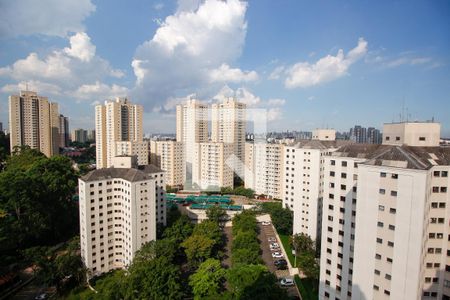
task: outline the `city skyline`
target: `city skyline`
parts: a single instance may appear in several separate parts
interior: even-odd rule
[[[205,1],[137,2],[129,6],[114,1],[106,3],[86,0],[58,5],[58,12],[54,12],[52,5],[35,5],[23,3],[10,3],[2,9],[2,20],[0,62],[0,120],[7,129],[8,96],[28,88],[60,104],[60,112],[70,118],[72,128],[85,127],[94,128],[93,105],[118,96],[128,96],[131,101],[144,107],[144,133],[175,132],[175,105],[194,95],[206,103],[232,95],[252,108],[268,108],[269,114],[268,131],[295,130],[312,130],[323,126],[346,131],[355,124],[380,128],[384,122],[399,121],[401,113],[408,120],[435,120],[442,123],[442,137],[450,137],[450,122],[445,109],[450,89],[449,47],[450,7],[447,2],[403,1],[392,3],[323,3],[271,2]],[[42,16],[37,25],[33,13]],[[114,22],[119,17],[128,22]],[[18,18],[18,10],[26,17]],[[217,11],[212,18],[207,18],[213,11]]]

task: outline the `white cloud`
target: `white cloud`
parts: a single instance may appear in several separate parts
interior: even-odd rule
[[[243,71],[238,68],[230,68],[230,66],[226,64],[223,64],[218,68],[211,70],[209,75],[212,82],[249,82],[258,80],[258,76],[257,72],[253,71]]]
[[[360,38],[357,46],[345,55],[342,49],[339,50],[336,56],[328,55],[320,59],[316,63],[312,64],[305,62],[301,62],[294,65],[286,70],[285,73],[287,76],[284,83],[287,88],[307,87],[321,84],[322,83],[331,81],[346,75],[350,66],[364,56],[367,52],[367,47],[368,43],[362,38]]]
[[[157,3],[153,5],[153,8],[156,10],[160,10],[164,8],[164,3]]]
[[[269,121],[273,121],[281,119],[282,113],[281,109],[278,107],[274,108],[271,108],[267,110],[267,120]]]
[[[268,105],[271,106],[283,106],[286,102],[286,100],[284,99],[280,99],[276,98],[278,99],[269,99],[267,102]]]
[[[68,97],[75,97],[79,99],[90,99],[97,96],[102,98],[106,95],[114,96],[114,93],[123,94],[128,89],[114,84],[110,86],[102,82],[110,78],[119,78],[125,76],[123,71],[112,68],[109,62],[100,57],[95,55],[95,47],[90,41],[89,36],[85,33],[76,33],[69,38],[70,47],[55,50],[42,58],[36,53],[32,52],[26,58],[18,60],[11,65],[0,68],[0,76],[20,82],[17,84],[10,84],[3,87],[2,91],[6,92],[19,86],[24,86],[25,82],[29,82],[29,89],[35,90],[44,94],[62,94]]]
[[[30,81],[22,81],[16,84],[8,84],[4,86],[1,88],[1,92],[9,94],[17,94],[21,91],[26,90],[41,91],[45,91],[46,95],[50,95],[57,96],[61,95],[63,93],[61,88],[59,86],[52,84],[38,81],[34,81],[32,80]]]
[[[410,65],[410,66],[426,64],[432,61],[432,59],[428,57],[402,57],[386,62],[385,65],[390,68],[397,67],[403,65]]]
[[[247,26],[245,19],[247,3],[237,0],[206,0],[204,1],[179,1],[176,13],[165,18],[152,38],[138,47],[132,62],[132,66],[137,79],[133,97],[143,99],[146,106],[163,108],[165,100],[196,92],[201,98],[209,98],[225,82],[247,82],[256,80],[257,74],[253,71],[243,71],[237,68],[230,67],[241,54],[245,39]]]
[[[280,78],[282,74],[285,69],[285,67],[283,66],[278,66],[272,71],[268,78],[268,79],[272,80],[276,80]]]
[[[0,8],[0,36],[13,36],[39,34],[64,37],[70,32],[78,32],[86,30],[83,22],[89,15],[95,11],[95,7],[90,0],[41,0],[37,1],[33,0],[20,0],[16,1],[2,1]]]
[[[109,99],[115,97],[122,97],[127,96],[128,92],[128,88],[114,84],[112,85],[108,85],[97,81],[93,84],[84,84],[79,87],[74,93],[74,97],[81,99],[88,99],[93,100],[100,99],[104,100]]]
[[[96,48],[90,41],[90,37],[84,32],[80,32],[70,37],[70,41],[71,47],[69,48],[64,48],[64,52],[70,56],[80,59],[82,61],[88,62],[95,56]]]
[[[33,52],[29,54],[26,58],[18,60],[10,66],[0,68],[0,76],[9,77],[16,80],[33,80],[48,81],[65,85],[75,84],[80,84],[84,82],[92,82],[101,78],[108,77],[123,77],[123,71],[112,68],[109,62],[95,55],[95,46],[91,45],[87,45],[85,41],[80,42],[80,38],[89,40],[89,37],[84,33],[78,33],[70,38],[71,42],[71,47],[53,51],[44,58],[40,58],[38,54]],[[72,40],[75,36],[77,41]]]
[[[310,96],[306,99],[310,101],[311,101],[315,99],[315,97],[314,96]]]

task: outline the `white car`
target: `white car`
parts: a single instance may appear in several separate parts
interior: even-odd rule
[[[279,244],[276,242],[274,242],[269,245],[272,247],[279,247]]]
[[[280,252],[273,252],[272,255],[273,258],[283,258],[284,257],[282,253]]]
[[[294,284],[294,280],[291,278],[282,278],[280,281],[281,286],[293,286]]]
[[[271,224],[272,223],[268,221],[264,221],[263,220],[262,225],[266,225],[266,226]]]

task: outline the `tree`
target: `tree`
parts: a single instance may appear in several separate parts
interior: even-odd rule
[[[240,231],[234,238],[233,242],[232,243],[232,250],[241,249],[247,249],[257,254],[259,254],[260,250],[260,247],[258,242],[256,233],[252,231]]]
[[[237,265],[229,269],[226,276],[230,289],[234,299],[286,299],[288,294],[278,286],[276,277],[271,273],[268,270],[264,265]]]
[[[140,249],[136,252],[132,263],[140,263],[144,262],[160,257],[165,257],[169,260],[172,261],[176,253],[177,245],[174,239],[164,239],[151,241],[142,245]]]
[[[214,247],[217,251],[219,247],[223,245],[223,234],[221,229],[217,223],[213,221],[209,220],[206,220],[194,226],[193,235],[202,235],[207,237],[214,241]]]
[[[221,189],[221,193],[222,195],[225,194],[233,194],[233,189],[230,187],[222,187]]]
[[[210,207],[206,210],[206,212],[207,218],[211,221],[212,221],[218,224],[221,224],[222,221],[226,220],[227,217],[226,210],[217,205],[215,205]]]
[[[300,268],[307,277],[310,278],[317,280],[319,279],[320,272],[319,265],[315,257],[314,258],[314,253],[304,253],[299,256],[299,264]]]
[[[244,211],[234,217],[232,221],[233,221],[233,223],[232,232],[235,237],[239,232],[240,231],[248,231],[257,232],[258,230],[257,221],[255,216],[253,212],[246,210],[244,210]]]
[[[293,216],[292,212],[287,208],[283,208],[280,202],[267,202],[260,205],[262,212],[270,214],[272,222],[278,233],[282,234],[291,235],[293,226]]]
[[[194,299],[203,299],[206,297],[210,297],[217,298],[222,286],[226,272],[222,267],[219,260],[214,259],[210,258],[202,263],[194,274],[190,276],[189,281],[189,285],[192,287],[194,295]]]
[[[205,260],[211,256],[212,250],[214,245],[214,241],[208,237],[203,235],[192,235],[184,241],[181,245],[185,250],[185,251],[189,264],[194,267]]]
[[[163,234],[163,237],[173,239],[179,244],[191,235],[194,227],[190,219],[186,215],[182,215],[181,217],[174,222],[172,226],[166,228],[166,229]]]
[[[178,267],[170,262],[166,257],[159,257],[149,261],[133,263],[129,270],[130,272],[125,286],[126,290],[124,298],[129,299],[182,299],[184,294],[181,284],[180,271]]]
[[[0,210],[6,216],[0,219],[0,249],[23,249],[38,245],[45,245],[57,242],[67,238],[78,231],[77,205],[71,199],[77,185],[77,178],[68,158],[57,156],[48,158],[36,150],[28,147],[18,148],[8,160],[4,171],[0,173]]]
[[[315,242],[307,235],[303,233],[299,233],[301,234],[296,234],[290,237],[290,243],[292,246],[296,251],[297,256],[304,253],[310,253],[314,254],[315,252]]]
[[[250,249],[244,248],[240,248],[242,249],[234,249],[232,252],[232,265],[235,266],[241,264],[247,265],[250,264],[258,264],[262,263],[262,260],[259,254],[259,252],[256,252]]]

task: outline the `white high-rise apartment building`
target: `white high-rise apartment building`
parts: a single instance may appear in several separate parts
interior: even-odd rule
[[[199,183],[201,189],[217,189],[223,187],[229,187],[233,188],[233,171],[232,166],[226,160],[233,155],[235,149],[233,144],[208,142],[210,143],[200,143],[199,146],[200,155],[199,153],[200,161],[199,165],[200,169],[200,174]]]
[[[450,219],[449,197],[450,148],[439,147],[439,123],[398,123],[385,125],[383,132],[384,145],[352,145],[341,148],[325,159],[320,288],[320,299],[450,299],[450,232],[448,224]]]
[[[176,138],[178,142],[182,142],[184,147],[183,151],[185,164],[184,171],[184,189],[190,189],[199,186],[200,169],[199,171],[199,143],[203,143],[208,142],[208,111],[207,106],[197,100],[192,99],[183,104],[177,105],[176,110]]]
[[[218,143],[220,142],[234,144],[234,155],[237,157],[233,167],[235,173],[243,179],[245,177],[243,167],[245,159],[245,145],[246,123],[246,105],[237,101],[237,100],[230,98],[218,103],[211,105],[211,126],[212,124],[211,138],[212,142]]]
[[[165,222],[164,185],[163,172],[151,164],[137,168],[135,157],[114,157],[111,168],[96,169],[79,179],[80,242],[82,260],[93,276],[115,269],[128,267],[133,259],[135,253],[144,244],[156,238],[156,222]]]
[[[33,149],[37,149],[48,157],[59,153],[59,144],[60,140],[59,131],[59,117],[58,104],[49,102],[47,97],[38,96],[36,92],[28,91],[21,91],[19,95],[11,95],[9,98],[9,119],[10,141],[11,153],[15,146],[22,146],[26,145]]]
[[[148,142],[143,140],[142,123],[142,119],[143,109],[141,105],[136,105],[129,103],[127,98],[116,98],[116,101],[105,101],[105,105],[97,105],[95,109],[95,114],[96,150],[97,168],[106,168],[111,166],[113,158],[117,155],[125,154],[128,155],[136,155],[138,158],[138,163],[142,165],[148,164]]]
[[[245,158],[245,187],[253,189],[256,194],[263,194],[273,198],[282,199],[282,182],[283,174],[282,169],[284,164],[283,159],[283,149],[284,145],[279,144],[257,143],[246,143]]]
[[[282,182],[283,206],[292,210],[294,215],[293,234],[303,233],[308,235],[314,240],[320,239],[321,227],[322,198],[323,194],[324,160],[324,156],[329,155],[337,149],[337,143],[333,141],[328,141],[327,137],[327,141],[309,140],[301,141],[295,145],[283,147],[283,177]]]
[[[150,143],[151,163],[161,168],[165,173],[165,181],[167,185],[173,186],[182,186],[184,182],[184,169],[185,165],[183,161],[183,152],[184,148],[182,142],[172,141],[151,141]]]

